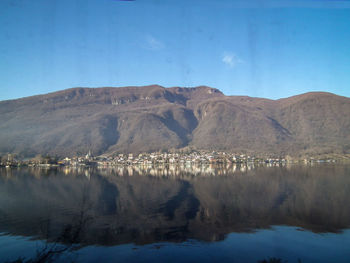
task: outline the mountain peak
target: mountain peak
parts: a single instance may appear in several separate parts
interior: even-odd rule
[[[235,96],[226,96],[218,90],[207,86],[201,86],[189,88],[177,87],[165,88],[158,85],[143,86],[89,88],[79,87],[47,94],[0,102],[0,114],[2,118],[0,125],[0,154],[15,153],[25,156],[44,154],[70,156],[92,150],[94,154],[126,152],[145,152],[178,148],[189,146],[199,149],[271,154],[296,155],[323,153],[350,153],[350,119],[346,117],[350,111],[350,99],[327,93],[309,93],[275,101],[258,98]]]

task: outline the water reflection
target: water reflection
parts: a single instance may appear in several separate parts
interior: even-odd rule
[[[109,245],[129,243],[144,244],[164,241],[177,242],[193,239],[208,241],[216,241],[224,239],[227,234],[233,232],[250,232],[275,225],[289,225],[316,232],[339,232],[350,226],[350,166],[322,165],[310,168],[306,166],[272,167],[242,167],[233,165],[228,167],[201,167],[189,170],[185,167],[123,167],[108,169],[2,169],[0,179],[0,232],[12,235],[20,235],[72,244],[72,235],[62,235],[62,233],[78,233],[73,240],[83,246],[92,244]]]
[[[246,172],[258,167],[267,167],[286,166],[286,163],[257,164],[252,162],[253,163],[245,163],[237,164],[233,163],[225,164],[198,164],[194,163],[176,164],[160,164],[154,165],[152,164],[128,166],[108,166],[104,167],[102,166],[98,168],[99,173],[105,175],[130,176],[142,175],[153,176],[178,177],[189,175],[194,176],[211,176],[230,175],[241,172]],[[63,170],[66,175],[74,173],[80,173],[94,171],[97,169],[87,168],[83,167],[64,167]]]

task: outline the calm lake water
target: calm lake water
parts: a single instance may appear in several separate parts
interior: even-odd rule
[[[350,262],[350,165],[320,164],[312,166],[301,165],[265,167],[241,166],[215,167],[156,167],[105,169],[70,169],[66,168],[52,169],[27,168],[17,169],[0,168],[0,262],[6,262],[21,258],[27,260],[50,256],[54,262],[256,262],[278,257],[283,262]]]

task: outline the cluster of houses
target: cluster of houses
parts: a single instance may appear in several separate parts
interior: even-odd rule
[[[93,156],[90,150],[85,156],[67,157],[61,159],[49,157],[49,156],[22,161],[17,160],[11,154],[1,159],[0,166],[4,166],[8,167],[15,166],[45,166],[49,167],[54,166],[67,166],[71,167],[90,166],[105,167],[128,166],[134,166],[167,165],[194,166],[201,166],[211,164],[221,164],[225,165],[234,164],[282,164],[294,162],[293,160],[288,158],[255,157],[247,154],[238,154],[216,151],[201,151],[179,152],[164,152],[142,153],[136,155],[131,153],[127,154],[119,154],[112,156]],[[311,158],[310,160],[303,160],[306,162],[312,162],[315,160]]]
[[[59,164],[72,166],[83,165],[111,166],[128,165],[143,165],[166,164],[180,164],[184,165],[201,164],[219,164],[242,163],[282,163],[287,161],[281,158],[272,158],[264,159],[242,154],[232,154],[224,152],[218,152],[194,151],[190,153],[183,153],[179,152],[173,153],[164,153],[160,152],[146,153],[142,153],[137,155],[131,154],[119,154],[115,156],[103,156],[93,157],[90,152],[84,157],[66,158],[58,162]]]

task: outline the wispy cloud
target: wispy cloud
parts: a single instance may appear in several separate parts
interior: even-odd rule
[[[146,47],[147,49],[156,50],[160,50],[164,48],[165,46],[161,41],[150,35],[146,36]]]
[[[245,62],[236,55],[236,54],[229,52],[225,52],[222,57],[222,62],[226,64],[231,67],[235,67],[239,64],[241,64]]]

